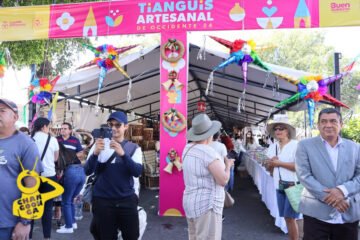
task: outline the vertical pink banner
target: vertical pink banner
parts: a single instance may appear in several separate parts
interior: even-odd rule
[[[161,147],[160,156],[160,185],[159,208],[159,215],[164,216],[185,216],[182,204],[182,199],[184,188],[183,173],[174,165],[172,168],[172,173],[163,170],[166,168],[169,169],[169,161],[168,154],[171,149],[174,148],[180,157],[186,144],[186,127],[182,131],[175,133],[171,132],[164,128],[164,124],[161,122],[160,129],[160,143]],[[184,30],[180,32],[163,32],[161,35],[161,45],[168,43],[168,39],[175,39],[182,42],[185,49],[183,57],[175,63],[169,63],[160,57],[161,78],[160,79],[160,116],[163,117],[165,113],[172,109],[174,109],[185,117],[184,125],[186,126],[187,112],[187,92],[188,70],[188,53],[187,34]],[[169,84],[169,73],[175,70],[178,74],[176,87],[168,88]],[[181,158],[179,162],[183,162]]]

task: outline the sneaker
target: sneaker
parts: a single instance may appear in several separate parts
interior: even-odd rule
[[[73,233],[73,231],[74,233],[73,228],[64,228],[66,227],[58,229],[55,231],[58,233]]]
[[[78,228],[77,223],[73,223],[72,226],[73,230],[76,230]],[[65,226],[67,225],[62,225],[58,227],[62,229],[67,227]]]

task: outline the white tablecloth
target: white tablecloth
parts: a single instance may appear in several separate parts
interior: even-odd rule
[[[279,216],[276,195],[276,190],[274,184],[273,179],[267,171],[257,162],[253,159],[246,155],[245,160],[245,165],[248,172],[252,177],[254,182],[258,189],[261,195],[262,199],[266,206],[270,211],[271,216],[275,217],[275,225],[281,229],[285,233],[287,233],[287,229],[286,224],[284,218]]]

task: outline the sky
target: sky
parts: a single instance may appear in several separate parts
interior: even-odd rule
[[[360,54],[360,27],[344,27],[342,28],[333,28],[311,29],[303,29],[299,31],[324,31],[326,34],[326,38],[325,42],[327,45],[334,46],[335,50],[342,53],[344,57],[353,58]],[[11,68],[8,68],[3,79],[0,79],[0,97],[8,98],[20,105],[23,105],[27,103],[27,87],[29,86],[30,76],[30,69],[24,69],[15,73]],[[219,36],[225,39],[233,40],[237,38],[241,38],[245,40],[252,39],[256,41],[260,38],[265,38],[270,36],[275,31],[273,30],[255,30],[253,31],[237,31],[211,32],[192,32],[189,36],[190,41],[202,43],[203,35],[209,35],[211,34]],[[111,37],[99,37],[99,42],[102,44],[108,41],[111,41]],[[87,54],[88,62],[92,59],[92,54]],[[276,31],[289,31],[283,28],[283,30],[274,30]]]

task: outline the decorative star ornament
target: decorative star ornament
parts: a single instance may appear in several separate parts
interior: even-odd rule
[[[58,80],[59,80],[60,76],[56,76],[54,79],[50,80],[47,78],[40,78],[40,79],[36,77],[31,81],[29,89],[30,91],[30,96],[31,100],[33,103],[37,103],[41,105],[46,104],[50,104],[50,103],[52,96],[53,89]]]
[[[129,50],[138,46],[139,45],[132,45],[120,48],[117,48],[111,45],[106,44],[96,47],[89,45],[83,45],[94,53],[95,57],[93,60],[77,68],[79,69],[91,66],[96,64],[100,69],[98,85],[98,97],[96,103],[96,107],[99,103],[100,89],[102,88],[104,79],[105,79],[107,71],[110,69],[115,68],[121,73],[129,79],[129,86],[127,96],[127,101],[130,102],[131,98],[131,94],[132,80],[125,70],[122,68],[118,62],[119,60],[119,54],[123,53]]]
[[[255,50],[256,46],[255,42],[252,40],[247,41],[240,39],[236,40],[233,42],[220,38],[212,36],[209,37],[226,47],[230,50],[230,57],[220,64],[214,68],[209,77],[208,81],[208,85],[206,91],[207,95],[210,87],[210,91],[212,90],[213,72],[217,70],[221,69],[231,64],[235,63],[241,66],[244,80],[243,85],[243,90],[245,93],[247,82],[247,70],[248,64],[252,63],[267,71],[271,70],[263,63],[258,55]]]
[[[327,93],[329,85],[334,82],[339,80],[348,75],[351,72],[344,72],[339,74],[325,78],[320,75],[305,76],[298,79],[293,78],[287,75],[277,73],[273,73],[282,78],[297,86],[297,93],[294,95],[278,103],[275,107],[280,108],[286,105],[294,102],[300,99],[304,99],[307,103],[309,119],[310,127],[313,127],[315,107],[315,102],[318,102],[324,100],[329,102],[336,106],[344,107],[349,108],[348,106],[338,100]]]

